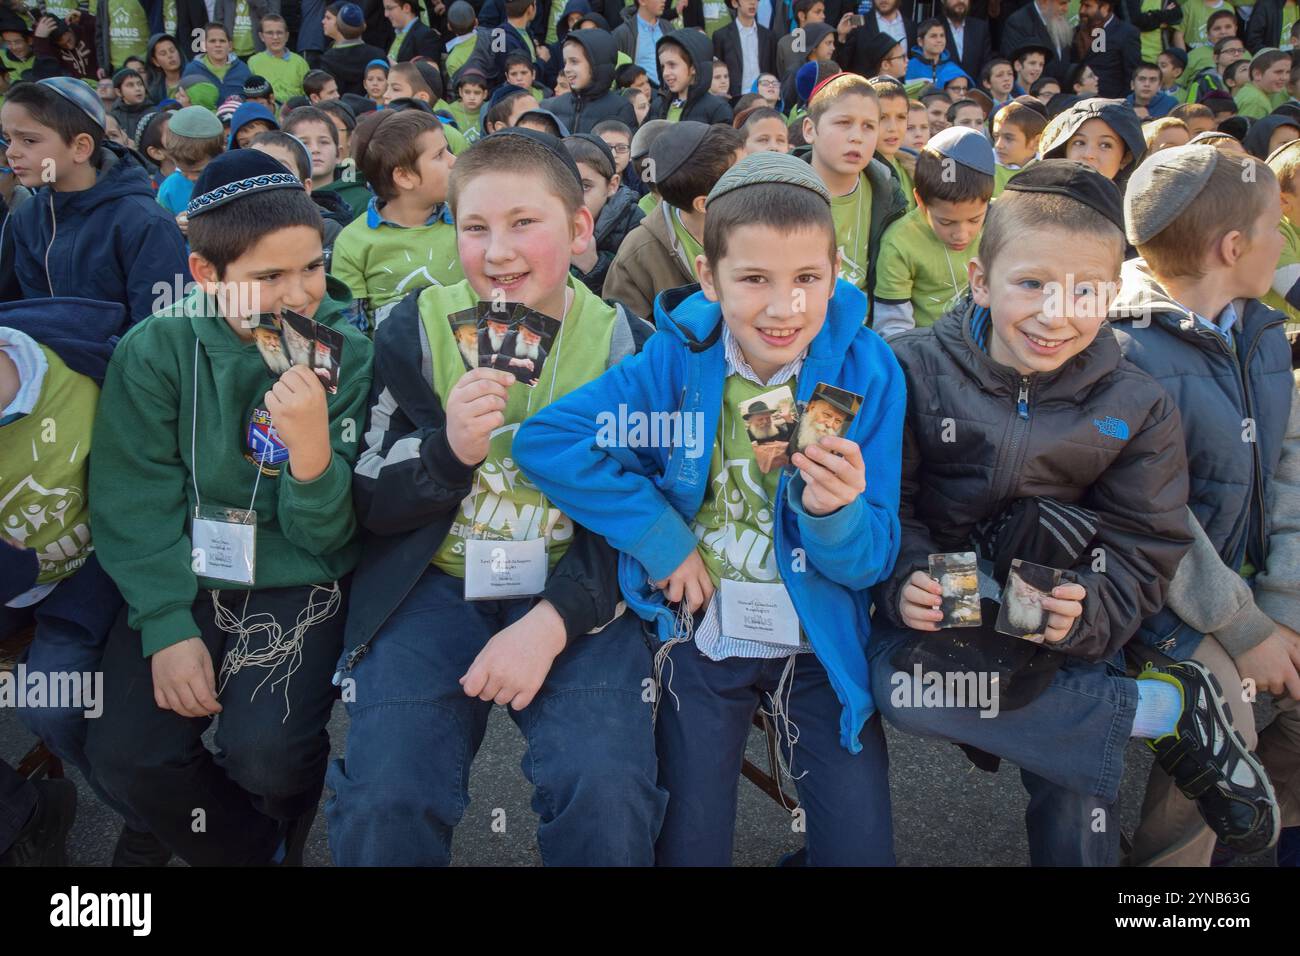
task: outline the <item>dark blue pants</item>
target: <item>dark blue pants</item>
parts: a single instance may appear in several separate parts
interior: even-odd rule
[[[715,662],[702,655],[693,643],[672,646],[665,663],[656,734],[660,765],[660,782],[670,792],[668,811],[655,852],[659,865],[731,866],[739,777],[752,718],[760,703],[776,690],[787,659],[729,659]],[[786,754],[804,815],[807,865],[892,865],[894,860],[886,746],[879,715],[871,717],[858,737],[863,750],[853,755],[838,742],[841,708],[825,670],[813,653],[799,654],[789,683],[789,718],[798,729],[798,744]],[[778,733],[783,745],[787,735],[784,721],[778,721]]]
[[[0,761],[0,855],[8,850],[32,814],[37,802],[37,792],[33,785],[25,779],[7,762]]]
[[[332,763],[326,781],[335,794],[325,805],[333,860],[338,865],[448,865],[453,833],[467,806],[470,767],[483,738],[492,703],[466,696],[458,681],[494,634],[525,616],[534,600],[465,602],[462,581],[430,567],[372,641],[371,649],[353,670],[355,699],[348,703],[350,726],[345,759]],[[539,693],[526,709],[508,711],[528,742],[521,768],[535,789],[532,807],[540,818],[537,842],[546,865],[650,865],[667,797],[657,785],[649,692],[651,657],[638,619],[629,612],[598,634],[576,637],[555,661]]]

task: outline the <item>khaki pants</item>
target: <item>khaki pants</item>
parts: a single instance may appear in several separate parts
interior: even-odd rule
[[[1276,719],[1257,735],[1252,705],[1242,699],[1241,678],[1234,661],[1214,637],[1204,636],[1192,658],[1214,673],[1223,690],[1234,725],[1263,764],[1277,793],[1283,827],[1300,825],[1300,704],[1288,697],[1278,698]],[[1152,767],[1139,824],[1133,840],[1132,864],[1144,866],[1208,866],[1217,839],[1203,820],[1193,802],[1185,797],[1159,765]]]

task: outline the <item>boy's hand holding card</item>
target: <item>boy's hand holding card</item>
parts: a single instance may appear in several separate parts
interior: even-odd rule
[[[802,499],[803,508],[812,516],[825,516],[849,504],[865,490],[865,466],[859,445],[851,440],[836,438],[821,438],[818,443],[796,453],[791,460],[805,481]]]
[[[504,411],[508,400],[508,387],[516,381],[510,373],[481,366],[462,375],[449,394],[446,410],[446,433],[448,445],[459,460],[468,467],[475,467],[485,459],[489,450],[491,433],[505,423]]]
[[[329,421],[325,389],[316,373],[304,366],[294,365],[282,374],[276,383],[264,396],[265,406],[281,439],[289,452],[291,473],[298,482],[312,481],[326,470],[332,457],[329,435]]]
[[[1012,561],[1002,599],[1001,608],[995,628],[997,632],[1039,643],[1058,643],[1064,639],[1082,613],[1082,603],[1087,591],[1081,584],[1060,584],[1061,570],[1017,559]]]
[[[927,631],[937,631],[944,618],[942,592],[940,583],[924,571],[916,570],[910,577],[900,592],[899,605],[899,614],[905,626],[914,630]]]

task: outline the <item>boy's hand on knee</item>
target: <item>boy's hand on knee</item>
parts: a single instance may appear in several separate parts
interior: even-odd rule
[[[305,366],[295,365],[284,372],[264,397],[274,428],[290,453],[290,470],[296,481],[307,482],[319,477],[329,465],[332,455],[329,436],[328,410],[325,390],[318,376]]]
[[[1274,631],[1261,643],[1244,652],[1235,659],[1241,677],[1253,680],[1257,690],[1276,695],[1284,695],[1300,700],[1300,636],[1283,625],[1277,624]]]
[[[1082,602],[1088,593],[1082,585],[1071,583],[1059,585],[1047,596],[1042,599],[1042,607],[1049,612],[1045,637],[1046,643],[1058,643],[1064,640],[1078,618],[1082,615],[1083,607]]]
[[[475,467],[488,456],[491,432],[504,425],[509,385],[516,381],[514,375],[504,371],[486,368],[477,368],[466,373],[458,381],[449,394],[446,410],[447,421],[446,432],[448,444],[459,461],[468,467]]]
[[[692,614],[704,607],[711,601],[714,591],[714,587],[707,568],[697,550],[693,549],[682,563],[668,578],[654,583],[657,588],[664,591],[668,603],[676,603],[685,601],[688,609]]]
[[[479,653],[464,676],[459,679],[466,695],[521,710],[530,704],[544,682],[555,659],[566,645],[566,633],[563,619],[548,601],[542,600],[521,619],[496,634]]]
[[[900,617],[905,625],[912,629],[924,631],[938,631],[938,622],[944,618],[940,609],[942,598],[942,589],[939,583],[925,572],[917,569],[911,576],[900,592],[899,609]]]
[[[223,709],[216,698],[215,675],[211,657],[201,638],[193,637],[167,647],[155,653],[151,659],[152,673],[155,701],[159,708],[173,711],[185,717],[205,717],[218,713]]]
[[[808,446],[806,453],[795,453],[791,462],[799,470],[805,482],[802,498],[804,509],[812,516],[825,516],[849,504],[865,490],[865,467],[859,446],[853,441],[839,437],[822,437],[817,444]]]

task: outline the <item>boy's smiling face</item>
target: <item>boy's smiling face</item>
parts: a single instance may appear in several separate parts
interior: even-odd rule
[[[592,69],[587,57],[585,49],[580,42],[575,40],[564,43],[563,48],[563,69],[571,89],[575,91],[582,90],[589,86],[592,81]]]
[[[734,230],[727,238],[725,255],[713,267],[702,254],[695,262],[702,290],[709,300],[719,302],[728,327],[753,371],[764,380],[805,351],[823,326],[840,264],[831,258],[829,237],[813,226],[786,232],[765,225],[746,225]]]
[[[1064,158],[1083,162],[1095,168],[1109,179],[1113,180],[1129,157],[1128,150],[1120,138],[1107,123],[1100,119],[1090,119],[1084,123],[1068,141]]]
[[[586,249],[593,231],[593,219],[584,204],[570,216],[560,198],[545,187],[545,180],[535,173],[505,171],[480,174],[458,188],[456,219],[459,255],[467,280],[481,300],[493,300],[494,294],[509,302],[520,302],[555,319],[562,319],[570,258]]]
[[[252,336],[244,321],[251,315],[260,312],[280,313],[287,309],[312,318],[326,294],[326,276],[320,232],[308,226],[293,226],[269,232],[228,265],[220,277],[211,263],[193,251],[189,260],[192,274],[207,294],[216,295],[226,321],[241,339],[251,340]]]
[[[1117,285],[1121,259],[1118,243],[1080,240],[1079,235],[1069,229],[1041,228],[1004,245],[988,272],[978,256],[967,266],[974,303],[990,310],[991,328],[988,344],[989,357],[1023,375],[1054,371],[1091,344],[1106,316]]]

